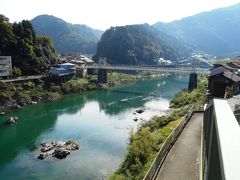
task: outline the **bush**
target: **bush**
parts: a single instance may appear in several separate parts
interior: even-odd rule
[[[62,91],[66,94],[71,93],[79,93],[79,92],[87,90],[87,86],[88,88],[90,84],[86,79],[79,79],[75,80],[71,80],[62,84],[61,87]]]
[[[50,86],[49,91],[54,92],[59,92],[57,93],[62,94],[62,91],[60,86],[54,85],[55,86]]]
[[[128,178],[132,176],[138,176],[142,170],[143,166],[147,161],[149,156],[150,156],[153,151],[154,147],[153,148],[154,143],[154,139],[151,133],[150,128],[146,127],[147,128],[143,128],[136,133],[131,135],[130,139],[130,143],[128,147],[128,153],[126,157],[125,158],[124,162],[116,174],[123,174],[127,176]]]
[[[203,105],[206,98],[206,89],[205,87],[207,83],[207,82],[204,77],[203,79],[201,79],[199,83],[199,87],[198,88],[193,90],[192,92],[188,92],[187,90],[183,90],[176,94],[174,98],[171,100],[170,105],[171,108],[177,108],[185,106],[194,105],[199,108]]]
[[[29,81],[30,82],[27,82],[23,83],[22,88],[23,86],[24,90],[31,90],[35,88],[35,84],[34,83]]]
[[[22,74],[21,70],[19,70],[21,69],[17,67],[13,67],[12,72],[12,74],[16,77],[20,77]]]
[[[19,105],[24,106],[31,103],[32,101],[31,97],[30,96],[30,95],[25,92],[16,92],[14,96],[16,100]]]

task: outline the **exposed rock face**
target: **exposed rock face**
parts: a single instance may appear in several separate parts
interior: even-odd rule
[[[57,159],[62,159],[66,157],[66,156],[70,154],[71,151],[66,149],[62,147],[63,148],[56,148],[53,154],[51,155],[54,157],[59,158]]]
[[[18,117],[11,117],[5,122],[10,125],[11,125],[16,123],[18,119]]]
[[[135,111],[140,114],[144,112],[146,110],[144,109],[140,109]]]
[[[109,88],[108,84],[98,84],[97,88],[101,90],[107,90]]]
[[[73,141],[70,140],[65,142],[61,141],[52,141],[51,143],[47,142],[45,142],[41,143],[41,147],[39,157],[38,155],[38,159],[45,159],[47,157],[52,156],[57,158],[60,159],[66,158],[71,152],[79,149],[79,144],[78,144]]]
[[[133,120],[136,122],[137,120],[138,122],[138,118],[136,116]]]
[[[0,115],[5,115],[7,113],[3,112],[0,112]]]

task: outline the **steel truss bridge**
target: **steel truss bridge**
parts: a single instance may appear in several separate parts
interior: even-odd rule
[[[88,64],[87,69],[98,70],[110,70],[129,71],[147,71],[156,72],[167,73],[186,74],[194,73],[201,74],[209,74],[209,68],[196,67],[184,66],[172,66],[174,65],[168,66],[149,66],[143,65],[145,66],[135,65],[107,65],[99,64],[95,64],[93,65],[89,65]]]

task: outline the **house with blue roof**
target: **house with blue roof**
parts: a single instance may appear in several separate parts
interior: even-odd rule
[[[74,74],[76,71],[76,65],[71,63],[62,63],[64,64],[59,64],[59,66],[54,68],[50,69],[48,73],[50,74],[48,75],[59,75],[70,74]]]

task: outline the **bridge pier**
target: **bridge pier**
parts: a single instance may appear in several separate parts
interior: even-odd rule
[[[193,72],[195,73],[191,73],[189,76],[188,91],[192,91],[192,90],[197,88],[197,73]]]
[[[103,84],[107,83],[107,70],[105,69],[98,69],[98,83]]]

